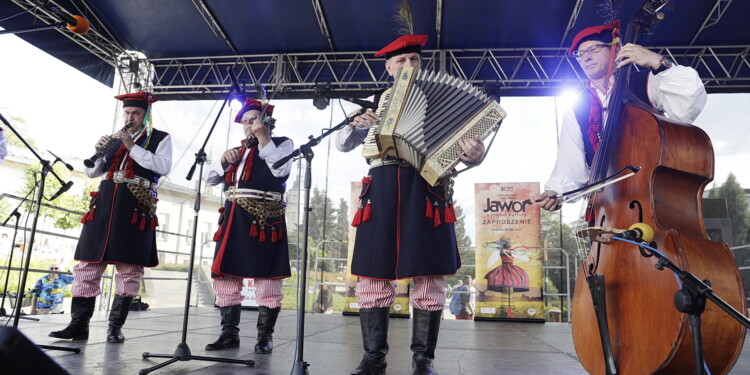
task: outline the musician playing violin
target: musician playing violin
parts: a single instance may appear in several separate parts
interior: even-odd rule
[[[273,167],[274,163],[292,153],[294,148],[292,141],[285,137],[272,137],[271,132],[274,126],[272,117],[274,106],[266,105],[249,97],[236,116],[235,122],[241,123],[246,137],[241,146],[227,150],[211,166],[206,177],[207,184],[214,185],[223,183],[226,199],[224,206],[220,210],[219,228],[214,237],[216,247],[212,269],[213,286],[221,318],[221,334],[216,341],[207,345],[205,350],[215,350],[239,346],[239,325],[241,310],[243,279],[248,278],[254,279],[256,299],[259,305],[257,342],[254,353],[264,354],[271,353],[273,346],[272,336],[282,301],[282,279],[291,276],[289,260],[283,197],[285,184],[292,167],[292,159],[278,168]]]
[[[115,277],[116,291],[109,317],[107,343],[122,343],[125,338],[121,331],[127,317],[133,297],[139,293],[144,267],[153,267],[158,265],[155,230],[158,225],[156,214],[156,188],[159,178],[170,171],[172,163],[172,145],[170,134],[153,128],[151,124],[151,104],[159,99],[147,92],[137,92],[114,97],[123,102],[123,123],[129,126],[111,136],[102,136],[96,145],[97,153],[103,152],[103,156],[97,159],[93,167],[83,170],[90,177],[103,176],[98,191],[91,193],[90,209],[82,218],[83,227],[74,257],[80,262],[73,268],[74,280],[72,290],[71,322],[65,329],[49,333],[50,337],[66,339],[87,339],[89,322],[94,310],[96,296],[100,294],[100,279],[108,264],[114,264],[117,270]],[[106,150],[100,150],[107,143],[112,145]],[[110,138],[120,141],[110,143]]]
[[[545,191],[535,198],[544,209],[551,211],[559,209],[562,204],[561,194],[578,188],[588,183],[590,166],[602,135],[614,82],[613,71],[631,64],[641,67],[641,71],[631,73],[629,89],[638,99],[674,120],[690,123],[699,115],[707,100],[705,88],[697,72],[690,67],[678,65],[665,56],[660,55],[639,45],[630,43],[620,46],[618,37],[613,37],[613,31],[619,28],[619,20],[608,24],[586,28],[576,35],[568,51],[575,57],[589,80],[574,107],[565,111],[563,117],[563,127],[560,135],[557,161],[551,176],[545,185]]]
[[[461,265],[457,245],[454,225],[455,217],[452,198],[452,179],[446,177],[433,187],[426,182],[414,167],[391,160],[375,159],[370,162],[370,169],[363,181],[359,208],[351,225],[357,226],[351,273],[359,277],[357,292],[365,354],[360,364],[350,374],[380,374],[385,372],[386,363],[389,308],[395,297],[395,279],[413,279],[414,287],[410,296],[410,304],[414,311],[411,349],[413,353],[412,366],[415,374],[435,374],[432,364],[435,354],[440,322],[445,304],[445,275],[454,275]],[[392,77],[403,67],[419,68],[421,64],[421,49],[427,40],[427,35],[404,35],[385,47],[374,56],[386,56],[385,68]],[[380,120],[373,111],[369,110],[353,117],[351,123],[336,134],[336,146],[339,151],[349,152],[363,142],[371,125]],[[460,149],[458,156],[465,164],[477,164],[483,159],[484,145],[478,137],[459,141]]]

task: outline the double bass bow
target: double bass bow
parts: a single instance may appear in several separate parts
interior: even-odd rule
[[[714,177],[714,158],[710,138],[698,127],[668,119],[638,99],[628,89],[630,77],[629,66],[624,66],[616,72],[604,131],[590,167],[590,181],[598,181],[630,166],[640,169],[637,174],[588,194],[587,225],[614,228],[628,228],[634,223],[644,223],[654,229],[654,236],[649,245],[659,250],[680,267],[702,279],[710,279],[712,289],[738,311],[747,311],[742,281],[733,257],[726,243],[710,240],[702,222],[701,199],[704,188]],[[578,357],[584,368],[591,374],[685,374],[694,372],[692,339],[687,315],[678,311],[673,304],[674,295],[680,288],[679,280],[672,273],[657,271],[654,259],[642,256],[637,247],[620,241],[586,243],[581,252],[582,264],[578,272],[573,302],[572,319],[573,340]],[[746,328],[709,302],[702,316],[704,367],[712,374],[725,374],[731,369],[741,352]],[[655,22],[658,11],[668,0],[649,0],[644,3],[622,39],[635,43],[635,36]]]

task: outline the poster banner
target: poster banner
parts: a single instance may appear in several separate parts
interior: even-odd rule
[[[544,321],[545,315],[542,294],[543,272],[542,268],[540,206],[532,204],[531,197],[539,192],[539,183],[475,183],[475,235],[477,247],[476,258],[476,276],[477,291],[475,320],[511,319]]]
[[[347,274],[345,278],[346,286],[344,314],[359,314],[359,307],[356,294],[357,276],[351,274],[351,264],[357,228],[350,226],[348,236]],[[410,317],[409,290],[409,279],[406,280],[398,280],[396,283],[395,298],[390,310],[390,316],[399,317]],[[351,222],[360,204],[359,197],[362,187],[362,183],[358,181],[351,183],[351,191],[349,209],[349,222]]]
[[[243,279],[243,287],[241,291],[241,294],[243,297],[241,304],[242,307],[258,307],[259,305],[256,299],[254,279]]]

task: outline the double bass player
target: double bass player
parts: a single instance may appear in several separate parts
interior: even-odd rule
[[[545,210],[551,211],[559,209],[563,203],[560,194],[584,186],[589,178],[589,170],[605,124],[610,100],[613,91],[614,71],[629,64],[634,64],[645,69],[631,75],[630,88],[637,98],[674,120],[687,123],[694,121],[701,112],[707,100],[707,94],[699,75],[693,68],[679,65],[669,59],[642,46],[630,43],[621,46],[619,37],[612,35],[621,23],[617,20],[609,24],[585,28],[575,36],[568,52],[574,56],[589,80],[575,107],[564,111],[556,165],[544,187],[545,191],[535,198]]]

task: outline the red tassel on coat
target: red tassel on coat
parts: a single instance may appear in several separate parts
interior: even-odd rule
[[[138,219],[138,215],[137,211],[134,211],[131,219],[130,223],[134,225],[136,224]]]
[[[429,199],[427,197],[425,200],[426,202],[425,217],[429,219],[432,219],[433,217],[432,205]]]
[[[357,211],[355,212],[353,220],[351,224],[352,227],[358,227],[361,223],[362,219],[363,211],[362,207],[359,207]]]
[[[144,230],[145,230],[146,219],[144,215],[141,219],[139,226],[139,230],[143,231]]]
[[[455,222],[456,220],[455,212],[453,204],[452,203],[445,206],[445,223],[447,224]]]
[[[213,237],[213,241],[216,242],[219,240],[221,235],[223,231],[223,225],[224,224],[220,225],[218,229],[215,233]]]
[[[96,208],[95,207],[91,207],[93,208],[89,211],[87,221],[92,221],[94,218]]]
[[[435,205],[434,212],[434,224],[433,222],[434,227],[438,227],[441,223],[439,208],[439,206]]]
[[[362,221],[365,222],[370,221],[371,217],[371,204],[369,199],[363,211],[363,217]]]
[[[272,227],[271,238],[271,242],[275,243],[276,242],[278,241],[278,235],[275,227]]]
[[[264,227],[262,227],[260,228],[259,237],[259,242],[265,242],[266,240],[266,232]]]
[[[281,224],[278,230],[278,239],[279,241],[283,239],[283,232]]]
[[[151,230],[155,230],[156,226],[157,228],[159,224],[158,221],[158,217],[156,216],[154,216],[151,221]]]
[[[255,220],[254,222],[252,223],[249,235],[252,237],[257,237],[258,235],[258,226]]]

